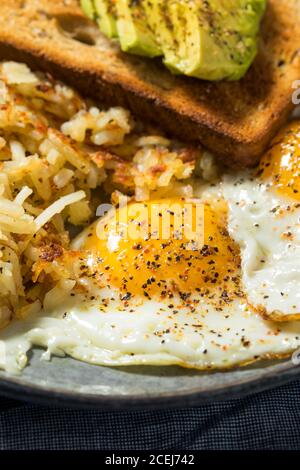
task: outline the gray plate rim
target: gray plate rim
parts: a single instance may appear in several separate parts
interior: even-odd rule
[[[111,395],[93,394],[78,392],[74,392],[57,387],[46,388],[23,380],[22,377],[10,376],[0,378],[0,393],[4,396],[20,401],[29,402],[41,405],[77,408],[87,408],[111,410],[127,410],[143,408],[161,408],[184,407],[194,407],[206,403],[240,398],[283,385],[300,376],[300,368],[296,366],[292,365],[279,373],[273,372],[266,372],[265,376],[255,379],[251,379],[241,383],[224,386],[221,385],[217,387],[203,391],[196,388],[190,391],[176,392],[178,393],[170,392],[162,394],[149,394],[149,396],[135,395],[126,396],[122,395]]]

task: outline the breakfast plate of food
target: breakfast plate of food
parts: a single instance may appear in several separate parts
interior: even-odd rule
[[[202,401],[231,398],[281,384],[300,374],[298,355],[300,345],[300,121],[296,114],[300,99],[300,5],[298,0],[171,0],[131,1],[119,0],[20,0],[1,2],[0,37],[0,392],[22,399],[59,404],[108,407],[194,405]]]

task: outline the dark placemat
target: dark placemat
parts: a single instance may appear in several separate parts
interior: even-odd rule
[[[116,411],[82,410],[36,406],[0,397],[0,450],[7,450],[115,450],[244,450],[300,450],[300,380],[282,387],[241,399],[204,405],[198,408],[131,411]]]

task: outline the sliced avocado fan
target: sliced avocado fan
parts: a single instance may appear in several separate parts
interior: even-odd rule
[[[256,56],[260,23],[266,7],[267,0],[81,0],[82,8],[89,17],[97,17],[101,31],[109,37],[118,37],[122,50],[135,54],[151,57],[162,56],[164,64],[169,68],[172,73],[181,74],[207,80],[237,80],[244,76]]]

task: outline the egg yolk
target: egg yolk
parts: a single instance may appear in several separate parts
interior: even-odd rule
[[[184,199],[169,199],[171,200],[152,201],[142,204],[148,215],[156,213],[161,221],[167,221],[170,225],[170,232],[168,238],[163,237],[161,223],[158,230],[153,235],[153,228],[149,223],[149,216],[146,220],[132,216],[128,218],[126,229],[137,225],[142,228],[143,223],[147,223],[147,235],[134,240],[126,234],[118,237],[110,237],[115,231],[117,224],[115,220],[122,220],[122,209],[118,209],[114,221],[108,217],[105,227],[108,234],[108,239],[99,239],[96,234],[96,225],[91,227],[81,248],[97,253],[100,264],[96,268],[102,271],[105,281],[108,285],[116,288],[123,293],[123,299],[128,299],[136,295],[150,298],[154,296],[164,297],[175,291],[185,300],[192,292],[207,292],[221,286],[223,292],[229,282],[236,282],[237,271],[240,265],[239,251],[237,246],[229,236],[226,228],[227,214],[227,205],[223,202],[215,203],[215,207],[208,204],[202,204],[203,213],[202,240],[201,246],[194,246],[193,241],[184,235],[178,236],[178,219],[183,220],[182,215],[186,210],[186,203]],[[196,217],[196,203],[192,201],[191,206],[192,219]]]
[[[279,134],[275,138],[271,144],[271,148],[261,159],[258,169],[258,176],[265,181],[269,182],[270,185],[276,189],[276,191],[283,195],[294,199],[300,202],[300,121],[294,121],[283,128]]]

